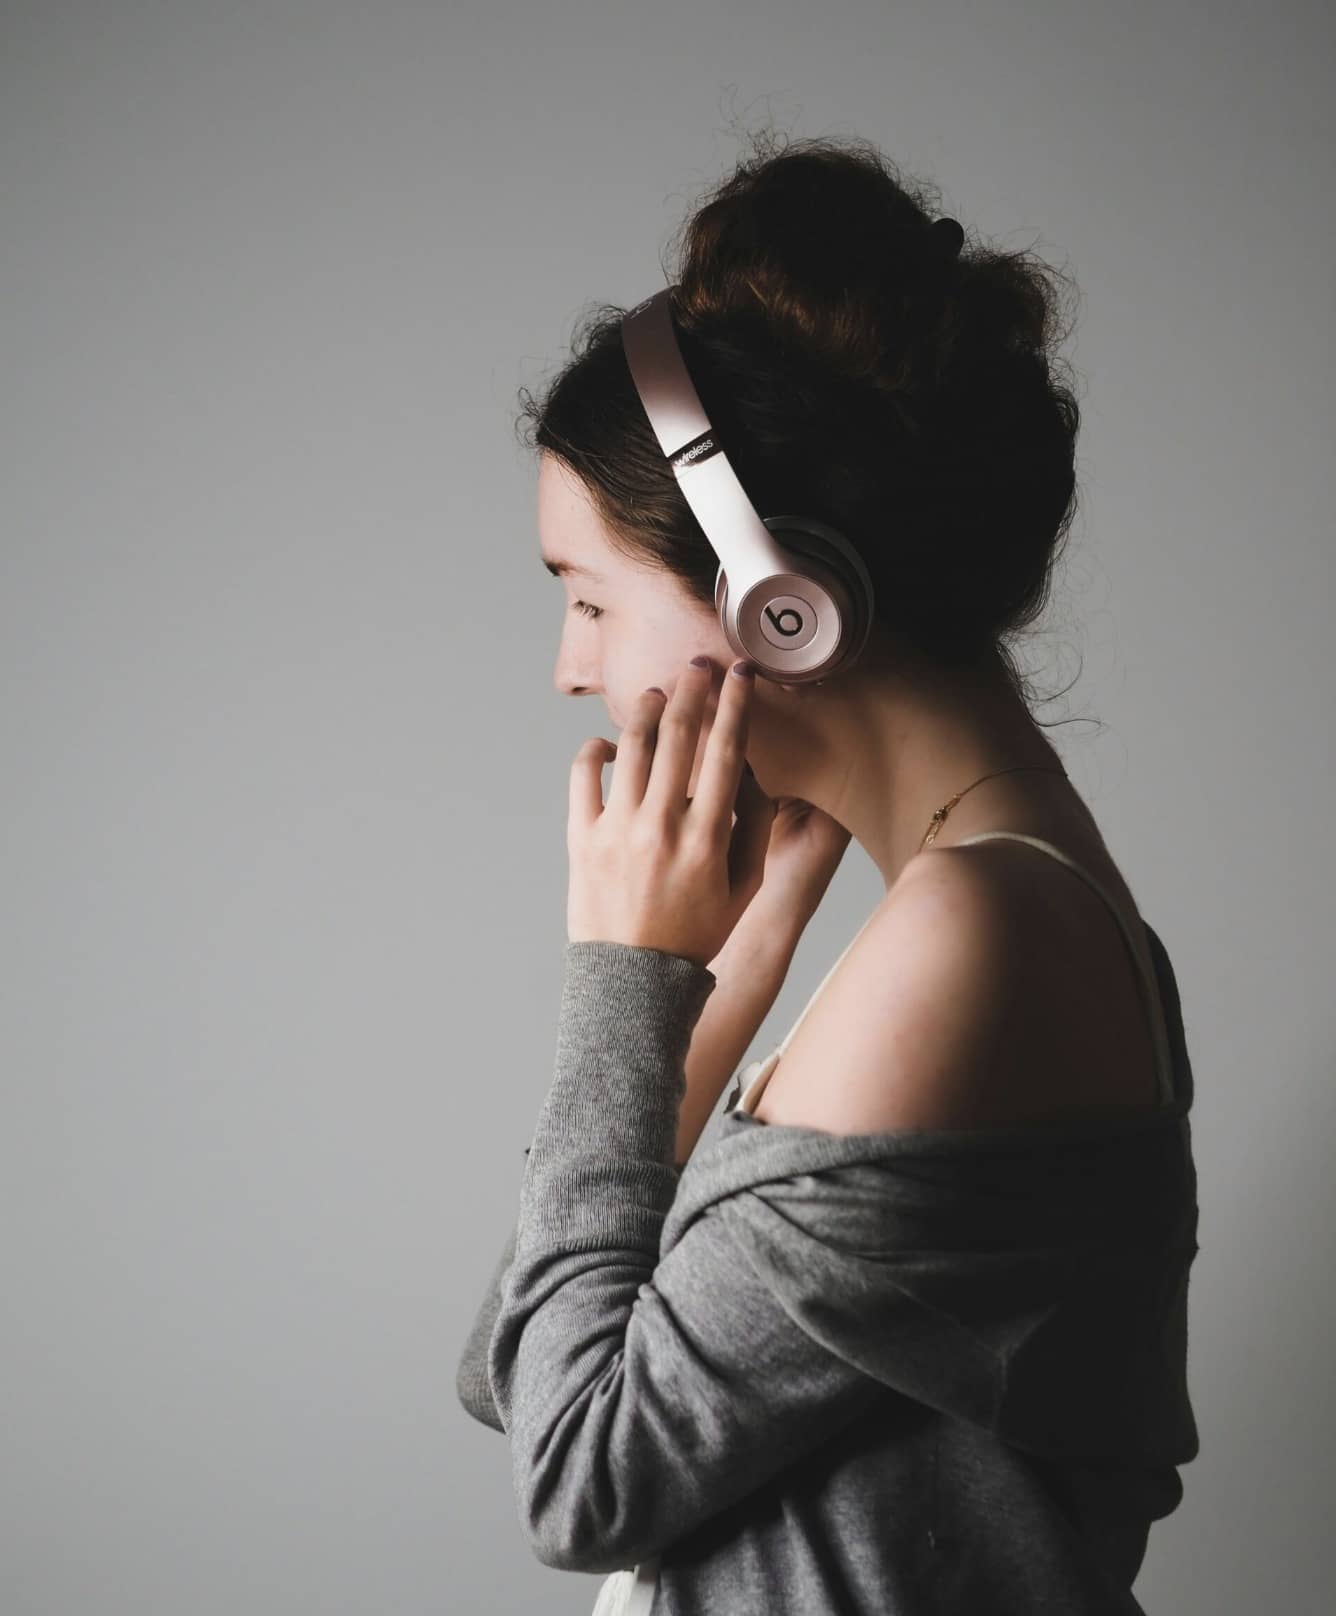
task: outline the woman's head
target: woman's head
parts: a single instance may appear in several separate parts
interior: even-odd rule
[[[837,526],[855,543],[873,576],[881,635],[928,668],[1001,667],[1018,696],[1027,690],[1009,647],[1047,602],[1052,567],[1074,512],[1077,402],[1059,374],[1059,276],[1039,259],[965,243],[958,257],[919,267],[936,208],[927,186],[907,183],[872,145],[856,140],[779,141],[764,135],[686,221],[672,283],[674,327],[694,384],[745,489],[761,515],[798,511]],[[543,466],[576,481],[605,546],[678,605],[699,606],[702,629],[720,660],[732,655],[713,616],[717,560],[663,457],[631,380],[621,340],[622,309],[604,306],[578,332],[572,357],[536,399],[526,393],[522,416]]]

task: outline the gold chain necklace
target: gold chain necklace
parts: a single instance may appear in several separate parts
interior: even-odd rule
[[[1034,772],[1046,772],[1066,775],[1065,769],[1040,766],[1030,766],[1022,765],[998,771],[984,776],[954,795],[947,803],[935,810],[927,832],[920,846],[920,852],[932,844],[939,829],[951,810],[964,794],[979,784],[998,775],[1026,770]]]

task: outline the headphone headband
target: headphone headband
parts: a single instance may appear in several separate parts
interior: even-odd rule
[[[831,525],[804,516],[761,517],[744,490],[707,415],[687,369],[671,320],[671,285],[647,297],[622,318],[622,337],[631,376],[653,431],[688,504],[718,559],[715,599],[721,626],[736,654],[752,659],[761,674],[785,683],[818,682],[854,662],[870,632],[874,600],[872,581],[855,546]]]

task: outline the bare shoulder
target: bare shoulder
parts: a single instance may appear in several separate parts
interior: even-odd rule
[[[1102,900],[1056,861],[1007,842],[934,850],[913,859],[795,1032],[752,1113],[763,1122],[809,1127],[838,1134],[904,1129],[943,1129],[1014,1125],[1155,1103],[1156,1083],[1149,1027],[1123,937]]]
[[[814,1128],[837,1134],[897,1129],[969,1127],[1008,1118],[1008,1107],[1028,1104],[1008,1075],[1025,1061],[1008,1058],[1025,1011],[1016,1001],[1023,975],[1011,887],[988,861],[943,856],[944,852],[908,867],[810,1010],[787,1047],[753,1113],[763,1122]]]

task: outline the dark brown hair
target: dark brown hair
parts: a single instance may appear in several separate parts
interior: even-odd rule
[[[1029,684],[1007,644],[1039,616],[1049,597],[1052,569],[1074,514],[1078,406],[1055,348],[1067,333],[1059,318],[1064,277],[1031,253],[995,250],[966,238],[958,258],[923,259],[921,250],[938,209],[931,186],[906,180],[874,145],[859,139],[782,139],[762,132],[732,174],[713,189],[684,225],[672,282],[675,327],[694,384],[743,485],[761,514],[803,513],[831,523],[856,543],[873,577],[879,622],[931,663],[949,667],[997,661],[1017,694],[1028,701]],[[717,560],[663,457],[630,378],[619,331],[624,308],[603,304],[577,324],[571,357],[538,398],[521,388],[527,445],[558,457],[583,481],[620,554],[679,576],[693,597],[712,607]]]

